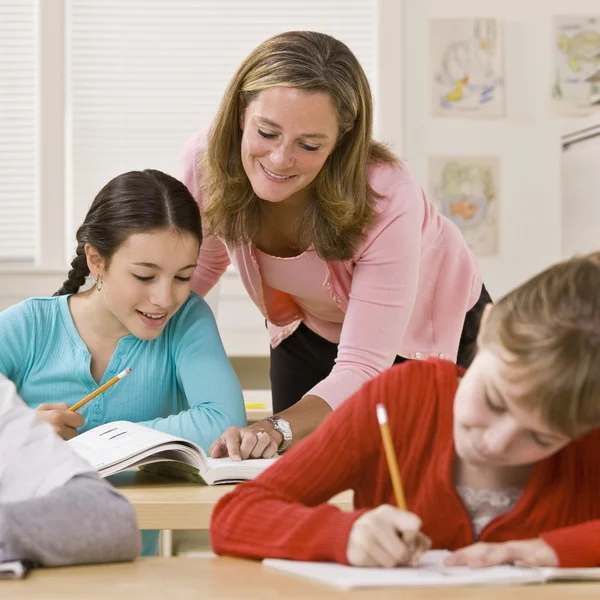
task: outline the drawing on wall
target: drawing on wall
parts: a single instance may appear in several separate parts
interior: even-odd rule
[[[432,98],[434,116],[465,117],[500,117],[504,115],[505,108],[503,66],[503,47],[501,22],[496,19],[436,19],[431,21]]]
[[[554,20],[554,63],[555,67],[554,80],[552,87],[552,95],[555,112],[560,115],[584,115],[600,109],[591,105],[594,99],[600,95],[600,82],[589,83],[585,79],[600,68],[600,15],[595,16],[557,16]]]
[[[430,157],[429,166],[429,175],[431,198],[443,214],[458,226],[472,251],[478,256],[493,256],[498,254],[499,243],[498,202],[499,159],[495,157]]]

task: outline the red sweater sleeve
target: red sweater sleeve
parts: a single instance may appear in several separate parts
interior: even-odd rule
[[[600,538],[600,520],[593,520],[568,527],[562,528],[543,533],[540,537],[553,548],[558,557],[560,568],[580,568],[600,566],[600,546],[598,542]]]
[[[381,443],[375,408],[377,398],[385,398],[383,387],[388,379],[397,379],[396,369],[391,369],[365,385],[326,419],[316,431],[286,454],[255,480],[238,485],[235,490],[220,500],[215,508],[211,524],[211,542],[215,553],[252,558],[280,558],[310,561],[332,561],[347,564],[346,553],[347,542],[353,523],[365,510],[345,512],[326,502],[334,495],[348,489],[354,489],[366,472],[376,468],[381,455]]]

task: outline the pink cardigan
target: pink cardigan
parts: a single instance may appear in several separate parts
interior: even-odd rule
[[[369,380],[392,365],[395,355],[419,359],[435,356],[455,361],[465,315],[480,297],[482,282],[478,267],[459,230],[429,202],[404,165],[393,166],[377,165],[369,168],[369,183],[374,190],[383,196],[377,203],[378,217],[350,261],[327,261],[328,275],[323,283],[345,315],[336,363],[329,375],[307,393],[322,398],[334,409]],[[230,263],[235,266],[249,295],[269,323],[270,338],[273,348],[293,333],[303,319],[303,313],[290,296],[263,284],[252,245],[246,244],[228,247],[216,237],[204,236],[191,289],[203,296],[215,285]],[[202,129],[190,139],[184,149],[182,179],[202,208],[202,198],[198,188],[200,177],[199,158],[206,145],[206,132]]]

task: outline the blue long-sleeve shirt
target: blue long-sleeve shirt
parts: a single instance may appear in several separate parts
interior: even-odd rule
[[[126,368],[131,367],[132,373],[78,410],[85,417],[84,431],[104,423],[117,420],[129,420],[194,441],[205,449],[230,426],[245,426],[246,418],[240,385],[224,350],[212,312],[204,300],[192,292],[181,308],[171,319],[160,336],[153,340],[141,340],[130,334],[120,339],[109,364],[100,382],[95,382],[90,373],[91,356],[75,326],[68,305],[68,296],[29,299],[0,312],[0,372],[15,383],[19,394],[29,406],[34,408],[43,403],[63,402],[72,405]]]

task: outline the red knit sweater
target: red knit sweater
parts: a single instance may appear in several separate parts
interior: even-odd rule
[[[449,362],[437,360],[411,361],[392,368],[369,382],[326,419],[316,431],[255,480],[242,484],[220,500],[215,509],[211,526],[212,545],[215,553],[254,558],[268,557],[315,561],[335,561],[347,564],[346,550],[349,533],[355,520],[367,510],[385,503],[394,504],[392,488],[376,416],[376,403],[385,401],[409,509],[422,519],[424,532],[432,539],[433,548],[456,550],[474,542],[470,518],[454,488],[451,476],[455,454],[453,440],[453,402],[460,368]],[[494,542],[541,537],[556,550],[561,567],[583,567],[600,565],[600,430],[596,430],[533,467],[524,492],[512,510],[492,520],[481,532],[480,541]],[[333,495],[348,489],[354,489],[355,511],[344,512],[327,502]]]

